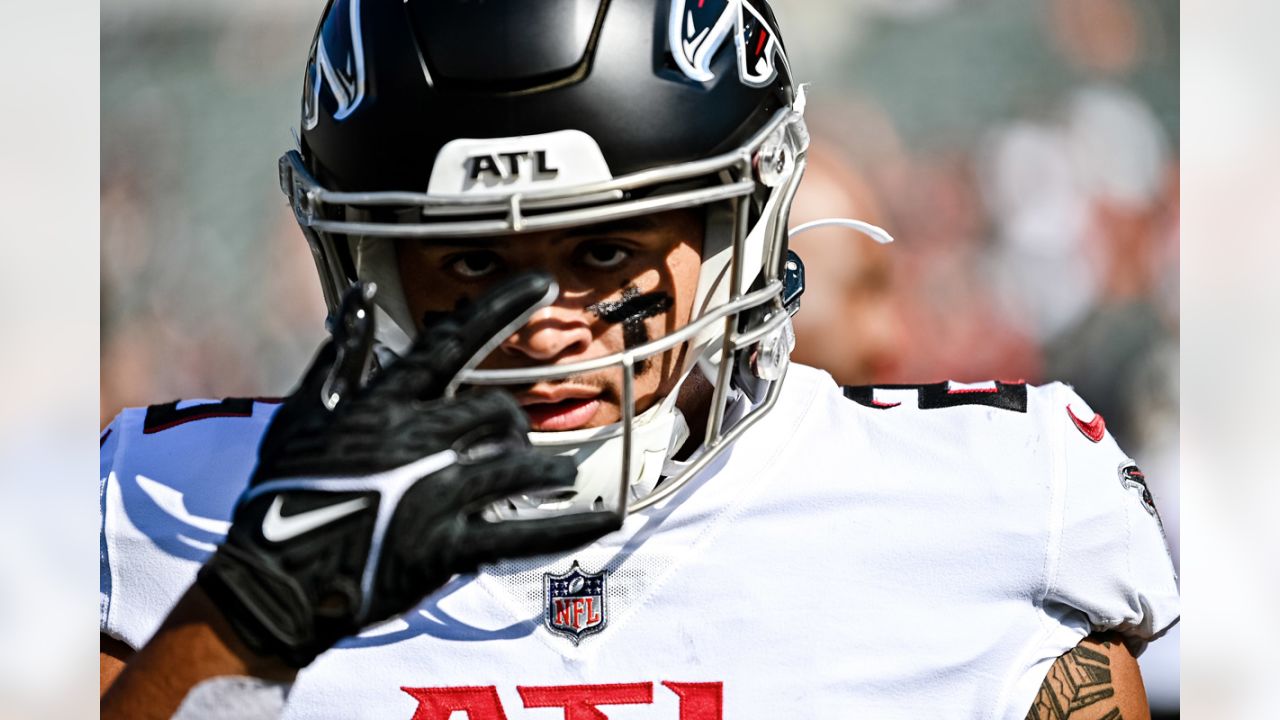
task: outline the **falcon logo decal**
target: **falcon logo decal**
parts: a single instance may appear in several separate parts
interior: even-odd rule
[[[334,120],[343,120],[355,110],[364,99],[366,80],[360,12],[360,0],[335,0],[317,36],[306,71],[303,98],[303,114],[305,129],[312,130],[318,123],[320,94],[326,88],[334,99],[336,108],[333,113]]]
[[[745,84],[755,87],[768,85],[776,78],[779,64],[790,74],[786,56],[774,30],[760,13],[746,0],[673,0],[669,19],[668,42],[677,65],[686,76],[695,81],[707,82],[716,78],[710,66],[726,41],[732,37],[740,79]]]

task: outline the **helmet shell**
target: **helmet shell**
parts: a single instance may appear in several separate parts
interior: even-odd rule
[[[330,0],[316,33],[307,68],[300,143],[303,159],[321,184],[344,191],[426,191],[439,150],[452,139],[516,137],[570,129],[584,132],[596,142],[613,176],[709,157],[739,145],[792,100],[791,77],[784,61],[767,84],[754,85],[742,80],[733,36],[708,55],[712,79],[698,82],[680,68],[669,46],[672,4],[666,0],[495,0],[480,3],[437,0]],[[738,0],[712,0],[696,12],[741,12]],[[752,0],[751,7],[775,29],[777,23],[765,2]]]

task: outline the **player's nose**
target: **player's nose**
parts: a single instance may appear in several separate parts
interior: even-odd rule
[[[582,311],[553,305],[537,312],[527,324],[501,344],[500,350],[510,356],[547,363],[585,353],[591,345],[592,337],[589,323]]]

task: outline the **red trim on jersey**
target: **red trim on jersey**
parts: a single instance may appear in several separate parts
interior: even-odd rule
[[[1100,414],[1095,413],[1093,419],[1088,422],[1085,422],[1075,415],[1069,404],[1066,409],[1074,424],[1086,438],[1095,443],[1100,443],[1106,433],[1105,421]]]

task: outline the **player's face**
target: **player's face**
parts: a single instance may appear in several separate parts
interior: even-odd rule
[[[537,312],[526,326],[506,340],[479,367],[487,369],[508,369],[573,363],[606,356],[667,335],[688,323],[697,288],[704,228],[701,211],[681,210],[584,227],[467,241],[401,240],[397,246],[398,264],[410,311],[417,318],[430,319],[432,313],[448,312],[510,274],[530,270],[550,271],[562,291],[554,304]],[[612,368],[603,371],[510,388],[528,414],[534,431],[561,431],[603,426],[621,420],[622,369]],[[635,391],[638,414],[671,392],[684,365],[684,345],[636,365]]]

